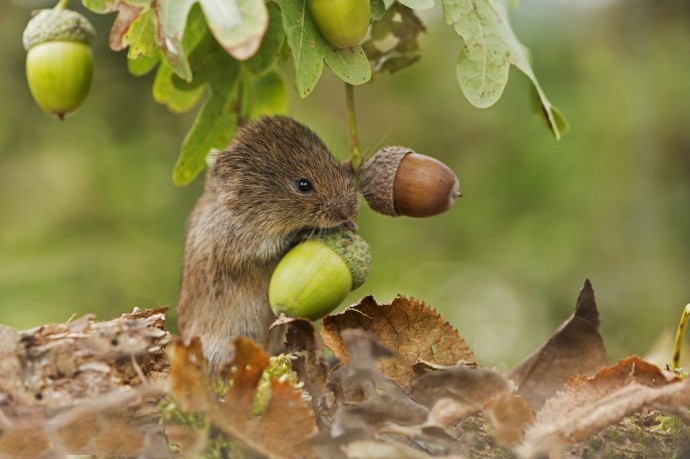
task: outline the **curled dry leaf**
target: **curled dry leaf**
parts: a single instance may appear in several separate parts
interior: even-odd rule
[[[690,401],[690,379],[683,380],[673,375],[667,375],[657,367],[634,356],[621,361],[617,364],[599,371],[594,377],[579,376],[571,379],[563,389],[554,397],[546,402],[543,408],[537,415],[536,423],[527,431],[525,441],[517,450],[524,458],[542,454],[556,453],[571,444],[589,437],[605,427],[617,422],[626,416],[648,409],[657,409],[673,412],[684,417],[686,422],[690,421],[687,411]]]
[[[426,418],[427,410],[409,398],[398,384],[377,370],[377,361],[383,357],[389,357],[393,354],[380,344],[370,335],[361,330],[343,330],[342,338],[350,358],[349,363],[344,366],[340,372],[333,375],[343,389],[340,399],[342,404],[336,415],[336,421],[331,430],[339,435],[354,426],[366,425],[372,427],[388,422],[395,422],[401,424],[412,424],[421,422]]]
[[[511,391],[514,387],[499,371],[489,368],[471,366],[461,364],[447,368],[420,376],[411,383],[409,390],[412,399],[428,407],[432,407],[441,399],[450,398],[463,403],[467,408],[467,413],[463,417],[479,410],[491,398],[503,392]]]
[[[350,358],[348,363],[337,366],[329,375],[329,387],[333,388],[336,396],[337,408],[333,416],[333,423],[328,431],[323,431],[311,442],[321,458],[344,458],[360,454],[369,448],[361,449],[357,447],[346,455],[344,449],[355,442],[367,442],[378,443],[382,431],[386,426],[419,425],[426,420],[427,410],[411,400],[397,383],[378,371],[376,364],[379,359],[392,356],[392,352],[378,343],[376,339],[362,330],[353,329],[342,331],[342,341]],[[396,447],[381,445],[389,450],[395,450]]]
[[[348,459],[369,459],[373,458],[382,459],[424,459],[430,456],[418,450],[400,443],[366,440],[361,440],[352,442],[343,447],[344,453]]]
[[[215,426],[251,450],[263,456],[274,458],[307,458],[315,457],[308,443],[308,438],[317,431],[313,415],[303,401],[299,392],[287,381],[271,380],[270,399],[265,412],[260,416],[251,415],[252,404],[262,373],[269,365],[269,357],[260,346],[248,338],[240,337],[234,341],[235,349],[234,358],[224,371],[230,382],[230,388],[221,400],[217,400],[209,409],[208,416]]]
[[[304,388],[311,397],[311,407],[316,416],[316,422],[321,429],[330,427],[333,406],[332,399],[333,393],[328,387],[328,365],[323,356],[322,350],[317,338],[315,330],[311,321],[297,318],[286,318],[284,323],[287,323],[286,342],[286,351],[293,354],[292,367],[297,374],[300,381],[304,383]]]
[[[173,341],[169,349],[169,355],[171,366],[168,381],[168,391],[175,399],[181,409],[187,412],[195,412],[206,411],[212,402],[213,396],[211,391],[212,385],[208,376],[208,366],[203,354],[201,342],[198,337],[194,337],[186,346],[181,340],[177,339]]]
[[[109,39],[109,47],[114,51],[120,51],[126,47],[125,37],[134,21],[138,18],[144,7],[134,5],[124,2],[118,2],[115,8],[118,13],[112,27]]]
[[[567,382],[570,376],[583,375],[592,375],[607,364],[607,355],[603,340],[598,331],[599,323],[599,315],[591,283],[586,279],[578,297],[574,314],[558,328],[545,344],[515,367],[509,375],[518,386],[518,394],[525,398],[536,411]]]
[[[431,408],[428,424],[446,429],[451,428],[470,416],[481,411],[493,423],[496,441],[506,446],[513,446],[522,440],[523,430],[533,419],[533,411],[530,405],[519,395],[512,393],[515,388],[512,382],[508,380],[497,370],[469,365],[458,364],[457,366],[440,369],[423,375],[412,382],[409,389],[411,398]]]
[[[495,437],[497,441],[506,446],[510,447],[518,445],[523,439],[525,429],[533,422],[534,418],[533,411],[529,403],[517,394],[504,392],[495,398],[489,400],[482,409],[493,425],[495,430]]]
[[[358,304],[337,315],[327,316],[323,319],[321,333],[325,343],[342,362],[348,362],[349,355],[342,337],[343,331],[349,329],[361,329],[372,335],[386,347],[396,353],[395,357],[379,361],[378,368],[383,374],[390,377],[402,386],[408,385],[416,376],[413,367],[419,360],[442,365],[453,365],[459,361],[473,361],[474,357],[468,346],[455,329],[432,308],[421,301],[398,296],[389,304],[378,305],[372,297],[368,295]]]

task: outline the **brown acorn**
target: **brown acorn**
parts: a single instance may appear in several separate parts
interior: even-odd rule
[[[457,177],[444,163],[425,155],[418,154],[406,147],[394,146],[382,149],[360,166],[360,186],[367,201],[372,209],[383,214],[394,216],[428,217],[439,214],[447,210],[453,205],[455,198],[462,195],[458,191],[459,184]]]

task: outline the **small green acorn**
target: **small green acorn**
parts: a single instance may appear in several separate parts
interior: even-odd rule
[[[355,289],[364,283],[368,274],[371,258],[369,247],[362,237],[349,230],[341,229],[324,234],[320,237],[303,241],[288,251],[275,268],[269,286],[269,302],[273,311],[277,315],[283,313],[292,317],[305,317],[312,320],[317,320],[330,312],[340,304],[350,291]]]
[[[43,111],[62,120],[67,115],[76,112],[84,101],[90,88],[93,71],[93,57],[90,45],[95,37],[95,30],[85,17],[74,11],[57,7],[53,9],[42,10],[29,21],[23,35],[23,44],[27,51],[26,68],[27,79],[32,96]]]
[[[329,43],[338,48],[345,48],[358,45],[367,33],[371,16],[370,0],[309,0],[309,6],[316,26]]]

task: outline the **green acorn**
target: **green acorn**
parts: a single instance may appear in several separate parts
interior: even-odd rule
[[[368,29],[371,16],[370,0],[309,0],[309,6],[316,26],[329,43],[338,48],[345,48],[358,45],[366,35]]]
[[[292,317],[305,317],[315,321],[329,313],[341,303],[350,291],[356,289],[365,282],[369,269],[371,258],[369,247],[362,237],[349,230],[340,229],[317,238],[305,240],[288,251],[275,268],[269,286],[269,301],[273,312],[277,315],[283,313]]]
[[[26,67],[27,79],[31,93],[37,103],[45,113],[57,116],[61,121],[67,115],[75,112],[83,103],[90,88],[93,71],[93,57],[90,45],[95,37],[95,30],[86,18],[77,12],[57,7],[53,9],[42,10],[30,20],[23,34],[23,44],[27,52]]]

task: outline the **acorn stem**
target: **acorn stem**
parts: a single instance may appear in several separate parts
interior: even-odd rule
[[[358,175],[359,167],[362,161],[361,151],[359,145],[358,134],[356,120],[354,97],[354,85],[345,82],[346,96],[346,106],[348,114],[348,122],[349,142],[351,154],[351,163],[354,173],[355,181],[358,181]]]
[[[69,0],[59,0],[54,9],[66,9],[68,4]]]

